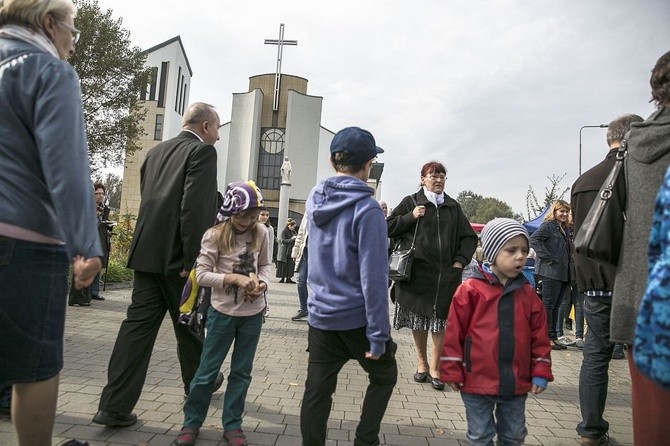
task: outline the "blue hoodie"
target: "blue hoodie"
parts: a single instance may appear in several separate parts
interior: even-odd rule
[[[370,351],[373,356],[385,353],[385,344],[390,335],[390,327],[387,297],[388,267],[387,258],[387,225],[380,206],[373,198],[373,190],[362,181],[352,176],[340,175],[323,180],[312,189],[306,205],[308,220],[308,281],[310,290],[308,300],[308,321],[310,325],[321,330],[338,331],[366,327],[366,335],[370,343]]]

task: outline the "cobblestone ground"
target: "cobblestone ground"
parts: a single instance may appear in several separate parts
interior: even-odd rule
[[[128,428],[112,429],[92,423],[101,391],[106,381],[106,369],[118,329],[130,299],[130,288],[103,291],[104,301],[94,301],[90,307],[68,307],[65,340],[65,367],[61,376],[60,392],[53,443],[58,445],[71,438],[87,440],[91,446],[152,445],[171,445],[181,428],[183,395],[173,331],[168,320],[164,323],[155,346],[144,390],[135,409],[139,419],[137,424]],[[292,322],[289,317],[298,309],[295,285],[272,283],[270,289],[270,315],[264,326],[254,365],[253,378],[248,395],[243,427],[251,445],[300,446],[299,413],[306,375],[306,321]],[[399,379],[384,419],[381,434],[381,444],[421,446],[465,445],[466,425],[463,404],[458,394],[447,390],[441,392],[433,390],[429,384],[418,384],[413,381],[415,357],[411,334],[407,329],[392,333],[398,347]],[[542,395],[528,397],[526,411],[528,430],[527,445],[578,445],[575,428],[580,418],[577,387],[582,352],[573,347],[564,351],[553,352],[553,370],[556,379]],[[368,380],[356,362],[346,365],[341,371],[329,423],[328,446],[353,445],[354,433]],[[629,375],[626,361],[612,361],[606,418],[610,423],[611,444],[631,445],[632,435]],[[221,417],[223,394],[221,390],[214,395],[208,416],[197,442],[198,446],[227,445],[222,438]],[[0,422],[0,445],[17,445],[12,422],[4,417]],[[222,369],[227,374],[227,362]]]

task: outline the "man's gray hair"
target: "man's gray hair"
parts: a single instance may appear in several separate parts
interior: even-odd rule
[[[218,115],[215,110],[215,107],[209,104],[201,102],[198,102],[191,104],[185,113],[182,122],[182,126],[185,127],[192,124],[199,124],[206,121],[211,123],[218,120]]]
[[[637,115],[633,114],[627,114],[619,117],[614,120],[608,125],[607,138],[607,144],[610,145],[614,142],[618,142],[624,139],[625,134],[629,131],[631,124],[635,122],[642,122],[645,120],[643,118]]]

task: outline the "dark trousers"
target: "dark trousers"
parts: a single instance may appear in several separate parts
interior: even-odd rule
[[[188,329],[186,325],[178,324],[179,309],[179,301],[186,279],[181,277],[175,272],[167,275],[135,271],[131,303],[127,311],[127,318],[122,322],[110,360],[108,370],[108,383],[103,390],[99,405],[99,410],[126,413],[131,412],[139,398],[144,384],[154,344],[166,311],[170,313],[177,341],[177,355],[180,363],[185,392],[189,389],[190,382],[197,370],[203,345]]]
[[[327,423],[332,404],[332,396],[336,389],[338,373],[349,359],[355,359],[368,374],[369,382],[364,399],[361,414],[354,441],[355,446],[379,445],[379,435],[380,425],[397,379],[397,366],[395,356],[397,346],[392,339],[387,340],[385,353],[377,360],[366,359],[365,354],[370,348],[365,327],[343,331],[324,331],[310,326],[308,334],[309,356],[307,377],[301,410],[300,426],[303,444],[307,446],[316,446],[325,445],[326,439]]]
[[[559,319],[559,309],[563,298],[568,290],[569,282],[565,282],[558,280],[542,277],[542,300],[547,313],[547,324],[550,339],[556,339],[559,337],[557,327],[558,322],[562,325],[563,321]]]
[[[609,423],[603,419],[608,389],[608,369],[614,345],[609,339],[610,333],[611,297],[599,297],[585,296],[584,305],[584,313],[588,327],[586,334],[579,380],[579,397],[582,420],[577,426],[576,430],[580,436],[596,439],[608,432]]]

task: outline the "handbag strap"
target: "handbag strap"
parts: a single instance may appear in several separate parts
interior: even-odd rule
[[[600,220],[605,207],[604,205],[613,195],[613,189],[623,166],[624,160],[627,155],[627,142],[625,138],[616,154],[616,158],[615,163],[602,185],[598,193],[598,197],[592,205],[584,221],[592,221],[596,222]],[[596,228],[596,224],[591,224],[580,229],[578,233],[575,237],[575,244],[581,243],[581,240],[590,240],[595,232]]]
[[[418,227],[420,223],[421,219],[422,218],[419,218],[415,226],[415,229],[413,237],[412,244],[410,248],[410,250],[413,250],[415,245],[416,235],[417,237]],[[417,203],[412,195],[410,195],[410,199],[411,199],[414,206],[418,205],[417,204]]]

